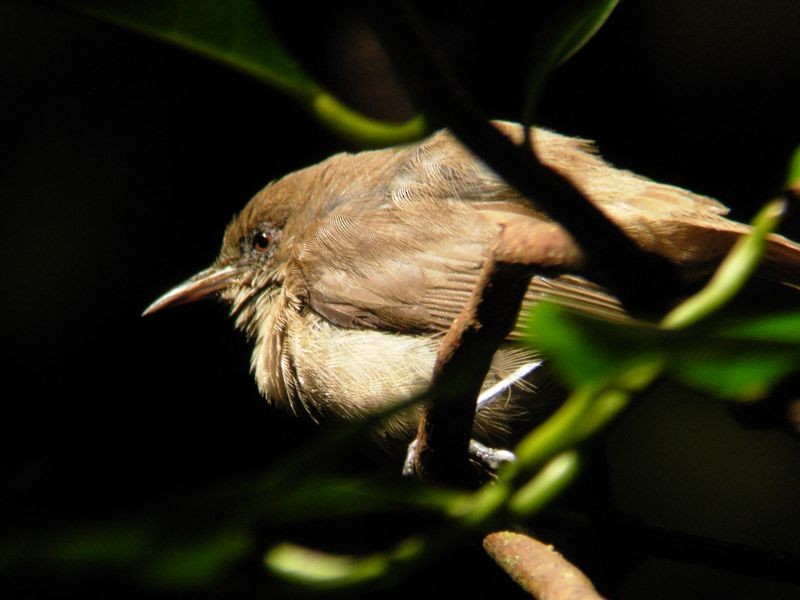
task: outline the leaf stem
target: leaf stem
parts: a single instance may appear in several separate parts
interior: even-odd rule
[[[424,115],[419,114],[402,123],[393,123],[370,118],[346,106],[325,90],[320,89],[318,93],[309,101],[303,102],[312,115],[329,130],[343,138],[365,148],[383,147],[417,140],[424,136],[429,130],[428,120]]]
[[[699,292],[679,305],[664,317],[660,325],[666,329],[677,329],[690,326],[707,317],[718,310],[732,299],[744,285],[757,267],[766,246],[766,238],[777,225],[786,208],[785,200],[777,199],[764,206],[753,221],[753,230],[747,235],[739,238],[708,284]]]

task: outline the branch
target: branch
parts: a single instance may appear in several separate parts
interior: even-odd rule
[[[538,600],[602,600],[589,579],[576,567],[569,562],[550,545],[546,545],[528,536],[508,531],[503,531],[488,534],[483,541],[484,549],[506,573],[526,591]]]
[[[530,279],[535,272],[574,271],[582,266],[584,258],[571,237],[556,223],[518,221],[505,225],[494,241],[472,295],[440,343],[432,379],[430,399],[420,423],[413,465],[416,472],[423,479],[441,483],[464,484],[473,479],[467,460],[476,402],[495,353],[514,328]]]

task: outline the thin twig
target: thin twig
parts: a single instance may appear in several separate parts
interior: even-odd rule
[[[505,531],[488,534],[483,541],[484,549],[506,573],[536,600],[602,600],[589,579],[575,566],[568,561],[550,545],[546,545],[528,536],[518,533]]]
[[[467,461],[467,453],[477,399],[495,352],[513,329],[533,272],[552,273],[556,270],[576,271],[585,260],[573,240],[559,225],[552,223],[518,221],[505,226],[496,238],[471,297],[440,343],[434,369],[430,400],[419,426],[414,467],[419,476],[429,481],[463,484],[471,479]]]

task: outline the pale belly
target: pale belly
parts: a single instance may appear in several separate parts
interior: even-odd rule
[[[296,413],[299,405],[315,420],[353,421],[383,411],[393,404],[406,400],[424,391],[430,382],[441,335],[406,335],[370,330],[344,329],[333,325],[312,312],[290,319],[281,352],[292,365],[289,388],[295,389],[291,403]],[[497,353],[484,386],[484,394],[490,394],[476,415],[476,437],[486,441],[504,440],[510,422],[521,417],[535,393],[529,376],[538,362],[530,351],[510,346]],[[408,442],[414,437],[421,409],[419,405],[392,414],[373,432],[383,443]]]

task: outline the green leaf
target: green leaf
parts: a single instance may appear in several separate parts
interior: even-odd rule
[[[602,26],[618,4],[618,0],[573,0],[562,7],[544,27],[536,33],[533,65],[528,77],[527,93],[523,113],[523,118],[526,125],[532,124],[543,86],[546,79],[553,70],[565,62],[584,46]]]
[[[205,532],[192,539],[182,540],[178,543],[162,543],[154,555],[140,571],[141,576],[150,584],[159,587],[182,588],[197,588],[210,585],[220,580],[228,574],[233,564],[242,560],[256,548],[253,537],[241,530],[229,529]]]
[[[230,0],[226,2],[175,0],[60,0],[61,5],[119,25],[186,49],[233,68],[300,99],[308,100],[318,93],[317,83],[304,72],[280,43],[266,15],[254,0]]]
[[[397,482],[373,481],[339,477],[306,476],[303,480],[290,489],[274,490],[257,504],[256,514],[259,518],[271,523],[282,523],[301,520],[412,510],[442,515],[448,514],[454,504],[462,499],[463,494],[450,490],[421,485],[416,482],[403,481]],[[251,501],[247,508],[253,510]]]
[[[741,289],[756,269],[766,247],[766,239],[770,232],[776,228],[785,211],[786,205],[783,200],[775,200],[764,206],[753,221],[753,228],[748,235],[740,237],[708,283],[702,290],[679,305],[663,318],[661,325],[669,329],[683,328],[698,322],[717,311],[731,300]]]
[[[327,128],[350,141],[364,147],[384,146],[416,140],[427,132],[427,121],[420,115],[404,123],[391,123],[369,118],[345,106],[304,71],[280,42],[267,15],[257,0],[58,0],[59,5],[132,30],[196,53],[240,72],[266,84],[296,100]]]
[[[661,362],[666,375],[691,387],[728,399],[750,401],[765,395],[776,384],[791,373],[800,369],[800,313],[769,314],[738,321],[715,319],[700,327],[678,330],[606,322],[568,311],[561,307],[543,304],[532,309],[526,325],[526,339],[549,359],[556,373],[572,387],[604,383],[637,366]]]
[[[76,573],[101,569],[117,571],[156,587],[190,588],[208,585],[224,577],[232,565],[254,551],[254,541],[242,528],[205,526],[202,531],[174,531],[154,518],[95,523],[61,530],[29,534],[20,539],[10,540],[0,547],[0,573],[24,567]]]
[[[387,551],[361,556],[334,555],[289,543],[280,544],[270,549],[264,556],[264,565],[276,575],[302,586],[323,590],[329,590],[365,586],[396,575],[401,571],[420,563],[429,549],[422,538],[409,537]]]
[[[800,146],[798,146],[792,154],[789,161],[789,166],[787,171],[786,186],[787,189],[800,189]]]
[[[582,2],[575,2],[569,7],[560,23],[562,27],[559,37],[560,41],[554,65],[559,66],[565,62],[577,52],[591,39],[607,20],[620,0],[586,0]]]
[[[525,336],[529,344],[551,358],[553,367],[565,382],[574,388],[587,384],[609,380],[631,368],[657,360],[663,353],[660,342],[655,339],[662,334],[656,327],[622,325],[590,318],[576,313],[570,313],[562,307],[549,303],[540,303],[530,312],[525,323]]]
[[[754,346],[743,339],[729,345],[717,340],[716,344],[703,345],[701,340],[696,340],[694,344],[686,348],[684,352],[675,352],[671,355],[668,371],[675,379],[693,388],[724,398],[742,401],[758,400],[769,393],[770,389],[788,374],[800,367],[800,347],[766,345]]]
[[[764,395],[783,378],[800,367],[800,312],[761,315],[733,321],[720,316],[720,311],[744,285],[756,268],[765,248],[767,237],[782,216],[785,206],[784,201],[772,201],[761,210],[754,221],[752,231],[738,240],[707,285],[668,314],[659,327],[630,324],[617,325],[577,314],[569,314],[562,308],[545,305],[535,307],[528,318],[525,330],[528,342],[552,359],[553,367],[563,380],[576,389],[582,386],[601,386],[629,370],[651,363],[673,378],[700,390],[726,398],[744,401],[754,400]]]
[[[580,456],[575,450],[564,452],[551,459],[536,475],[518,490],[511,498],[509,502],[509,507],[513,514],[520,518],[528,517],[538,512],[553,500],[574,481],[580,470]]]
[[[739,338],[756,341],[777,342],[792,344],[800,344],[800,311],[773,313],[752,317],[740,318],[734,321],[723,321],[719,327],[718,334],[723,337]]]
[[[156,544],[158,539],[157,530],[151,522],[143,522],[134,523],[125,522],[106,524],[95,524],[83,526],[74,526],[58,531],[42,533],[28,533],[23,537],[6,539],[0,548],[0,573],[25,565],[44,565],[57,570],[66,570],[73,572],[80,569],[105,567],[120,568],[128,567],[149,553]]]

